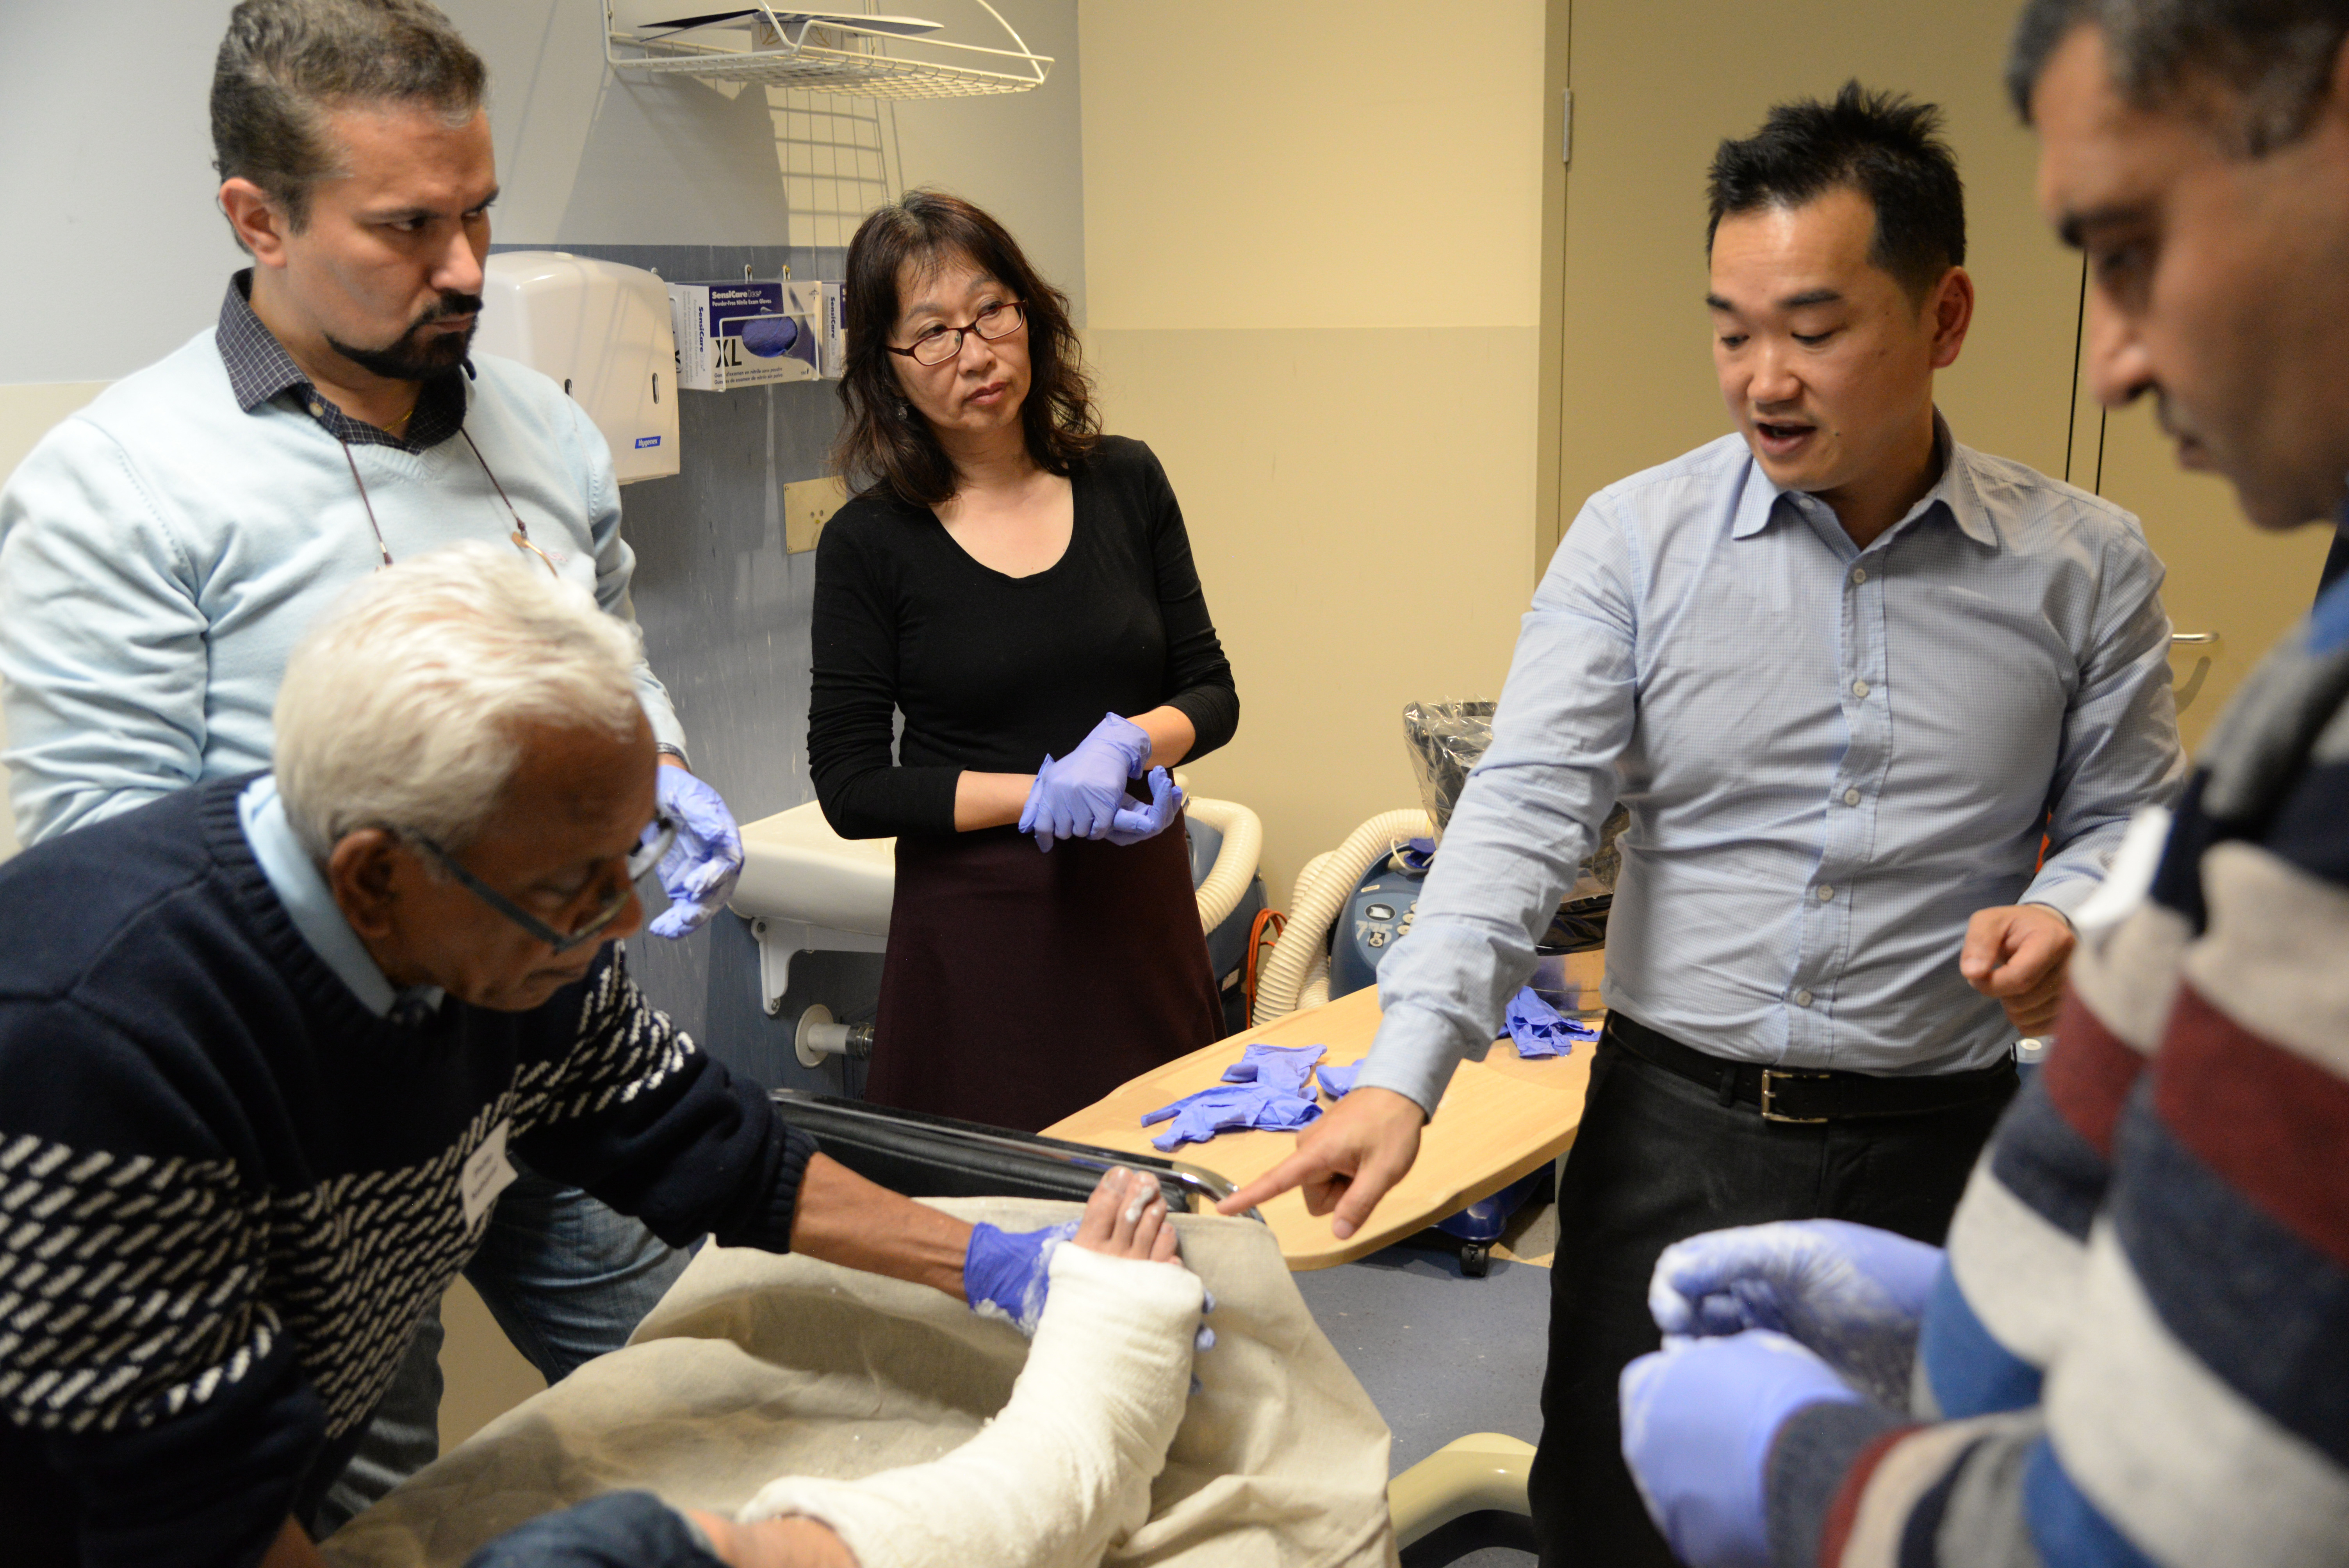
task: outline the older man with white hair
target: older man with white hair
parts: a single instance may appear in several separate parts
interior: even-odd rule
[[[644,1001],[613,943],[642,923],[635,888],[676,830],[657,807],[655,739],[634,686],[636,633],[512,549],[475,542],[408,561],[361,582],[293,654],[275,707],[275,772],[209,781],[29,850],[0,870],[0,1510],[10,1563],[274,1563],[316,1561],[305,1526],[392,1376],[411,1327],[474,1250],[513,1154],[643,1220],[672,1244],[699,1237],[807,1253],[916,1282],[1033,1320],[1047,1243],[962,1223],[851,1175],[781,1121],[761,1088],[731,1077]]]

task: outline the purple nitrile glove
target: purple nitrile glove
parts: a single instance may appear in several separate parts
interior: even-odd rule
[[[1147,807],[1129,803],[1121,807],[1113,813],[1112,825],[1104,837],[1109,843],[1122,846],[1133,844],[1155,837],[1172,824],[1186,799],[1179,786],[1174,785],[1165,768],[1152,768],[1146,778],[1151,799]]]
[[[1333,1099],[1342,1099],[1353,1089],[1363,1064],[1359,1060],[1351,1064],[1343,1065],[1321,1064],[1316,1069],[1320,1088]]]
[[[675,842],[658,863],[658,878],[671,903],[647,928],[653,935],[678,939],[703,925],[729,901],[741,872],[744,853],[736,820],[717,790],[685,769],[664,764],[656,769],[657,801],[662,811],[680,824]]]
[[[1171,1119],[1172,1127],[1153,1140],[1154,1148],[1168,1153],[1185,1143],[1208,1141],[1219,1132],[1253,1130],[1297,1130],[1317,1119],[1322,1112],[1317,1101],[1277,1084],[1224,1083],[1188,1096],[1145,1114],[1140,1120],[1144,1127]]]
[[[1624,1368],[1619,1384],[1622,1452],[1649,1513],[1677,1557],[1692,1568],[1770,1568],[1764,1487],[1771,1447],[1782,1425],[1797,1410],[1818,1402],[1860,1403],[1860,1398],[1819,1358],[1785,1336],[1758,1329],[1724,1339],[1667,1339],[1664,1349],[1637,1358]]]
[[[1127,802],[1126,781],[1143,775],[1153,746],[1148,732],[1124,718],[1110,713],[1067,758],[1045,757],[1018,823],[1020,832],[1036,837],[1040,849],[1048,851],[1054,841],[1064,839],[1101,840],[1114,824],[1116,811]]]
[[[1826,1361],[1840,1375],[1892,1409],[1907,1410],[1920,1331],[1944,1256],[1941,1249],[1875,1228],[1831,1219],[1765,1223],[1706,1233],[1675,1243],[1661,1253],[1652,1276],[1648,1304],[1661,1330],[1673,1336],[1721,1336],[1764,1328],[1787,1335]]]
[[[1312,1098],[1305,1086],[1327,1050],[1326,1046],[1282,1047],[1257,1042],[1246,1047],[1241,1059],[1226,1068],[1221,1078],[1227,1083],[1254,1083],[1264,1087],[1284,1088],[1302,1099]]]
[[[1032,1338],[1049,1290],[1049,1265],[1054,1251],[1075,1235],[1077,1221],[1031,1232],[1008,1233],[985,1222],[974,1225],[963,1269],[966,1297],[972,1310],[980,1315],[1009,1323]]]
[[[1529,986],[1523,987],[1508,1003],[1505,1015],[1506,1027],[1521,1058],[1552,1057],[1569,1054],[1575,1043],[1595,1041],[1599,1036],[1596,1027],[1561,1016]]]

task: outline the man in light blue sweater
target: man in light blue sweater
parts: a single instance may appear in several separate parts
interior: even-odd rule
[[[0,652],[13,802],[19,835],[33,843],[208,779],[268,767],[276,694],[288,654],[313,620],[345,587],[383,566],[460,540],[501,541],[588,591],[610,615],[634,624],[616,485],[604,438],[555,383],[517,363],[469,355],[497,188],[481,61],[425,0],[245,0],[232,16],[212,88],[221,207],[254,264],[230,281],[217,325],[113,387],[47,435],[0,494]],[[682,1266],[682,1255],[582,1192],[527,1175],[506,1193],[469,1274],[516,1344],[550,1380],[621,1342]],[[681,936],[723,904],[740,867],[740,841],[721,799],[686,769],[685,736],[661,682],[639,661],[634,678],[661,754],[660,799],[686,830],[660,871],[672,904],[653,930]],[[428,1319],[327,1516],[357,1511],[437,1449],[438,1315]]]

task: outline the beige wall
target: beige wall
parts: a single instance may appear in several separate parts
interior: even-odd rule
[[[2140,515],[2149,542],[2167,568],[2162,597],[2177,632],[2217,634],[2216,647],[2177,647],[2170,660],[2180,702],[2179,730],[2189,751],[2197,750],[2224,706],[2256,664],[2310,608],[2333,531],[2314,526],[2279,535],[2251,527],[2224,480],[2178,469],[2170,440],[2160,433],[2149,399],[2101,420],[2102,440],[2095,472],[2078,479]],[[2085,428],[2078,444],[2085,457],[2094,445]]]
[[[1314,0],[1273,6],[1086,0],[1080,5],[1089,333],[1109,428],[1151,443],[1180,495],[1211,607],[1237,675],[1243,715],[1237,741],[1190,769],[1196,790],[1248,803],[1266,819],[1264,867],[1273,903],[1285,905],[1298,867],[1376,811],[1416,802],[1399,720],[1407,699],[1496,694],[1532,578],[1541,270],[1544,9],[1540,0],[1507,0],[1477,8],[1472,49],[1445,42],[1461,26],[1420,5]]]

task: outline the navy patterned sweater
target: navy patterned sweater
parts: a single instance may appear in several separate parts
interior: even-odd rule
[[[730,1077],[645,1002],[613,948],[584,979],[527,1014],[448,1004],[417,1027],[375,1017],[306,945],[266,881],[239,826],[236,777],[206,784],[30,849],[0,869],[0,1555],[11,1563],[247,1564],[257,1562],[289,1514],[303,1517],[347,1459],[420,1311],[449,1285],[487,1222],[477,1186],[498,1140],[547,1176],[582,1186],[677,1244],[710,1232],[724,1243],[787,1250],[799,1181],[814,1145],[781,1123],[761,1088]]]

